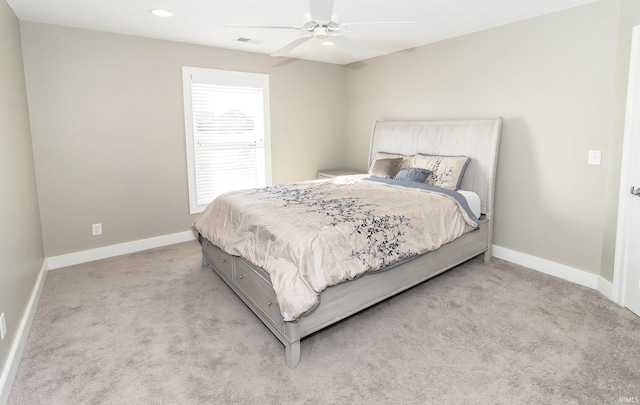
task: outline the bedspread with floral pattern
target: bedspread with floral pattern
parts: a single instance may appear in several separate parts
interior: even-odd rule
[[[315,306],[320,292],[328,287],[357,277],[366,272],[377,271],[400,261],[434,250],[468,232],[478,228],[477,220],[469,211],[465,201],[451,197],[451,191],[406,187],[400,182],[379,182],[353,177],[340,177],[332,179],[304,182],[227,193],[217,197],[193,223],[193,228],[228,254],[240,256],[269,273],[284,321],[291,321]]]

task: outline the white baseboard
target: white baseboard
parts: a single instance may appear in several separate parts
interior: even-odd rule
[[[605,296],[611,300],[617,303],[614,299],[613,296],[613,284],[600,276],[598,276],[597,290]]]
[[[48,269],[47,264],[47,260],[45,259],[40,271],[21,321],[18,328],[16,335],[10,350],[9,355],[0,375],[0,404],[4,405],[7,403],[12,385],[16,374],[35,314],[36,310],[46,277]]]
[[[493,245],[493,256],[500,259],[507,261],[548,274],[571,282],[597,290],[608,298],[612,300],[612,283],[598,275],[582,270],[544,259],[498,246]]]
[[[88,262],[116,256],[127,254],[173,244],[190,241],[195,239],[194,235],[192,231],[187,231],[124,243],[83,251],[58,256],[50,257],[47,260],[49,269],[54,269]]]

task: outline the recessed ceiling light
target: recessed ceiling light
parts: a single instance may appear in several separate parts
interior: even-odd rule
[[[162,17],[172,17],[173,15],[173,13],[167,10],[161,9],[151,9],[150,12],[151,13],[157,16]]]
[[[335,43],[331,40],[327,40],[323,42],[322,41],[322,45],[327,46],[333,46],[334,44]]]

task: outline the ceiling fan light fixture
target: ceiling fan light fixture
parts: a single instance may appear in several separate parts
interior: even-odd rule
[[[385,32],[404,28],[408,26],[415,30],[415,22],[395,21],[382,21],[378,22],[368,21],[342,23],[337,13],[333,11],[334,0],[307,0],[309,4],[309,12],[303,13],[303,22],[302,26],[282,25],[250,25],[226,24],[225,27],[291,30],[298,31],[303,35],[270,54],[275,57],[285,56],[308,41],[325,46],[334,46],[354,58],[364,58],[369,52],[348,38],[352,31],[360,32],[361,39],[370,37],[374,40],[377,38],[386,39]],[[303,52],[309,52],[314,50],[307,47]],[[370,33],[363,36],[362,33],[367,31]],[[391,37],[388,41],[395,41]]]
[[[329,31],[327,27],[325,26],[317,26],[313,28],[312,33],[315,38],[323,40],[330,40]]]
[[[173,15],[173,13],[167,10],[161,9],[152,9],[151,8],[150,13],[156,16],[163,17],[172,17]]]

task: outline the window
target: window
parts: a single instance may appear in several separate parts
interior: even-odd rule
[[[187,67],[183,67],[183,79],[189,191],[190,213],[200,213],[217,196],[228,191],[267,186],[271,181],[269,135],[269,106],[268,75]]]

